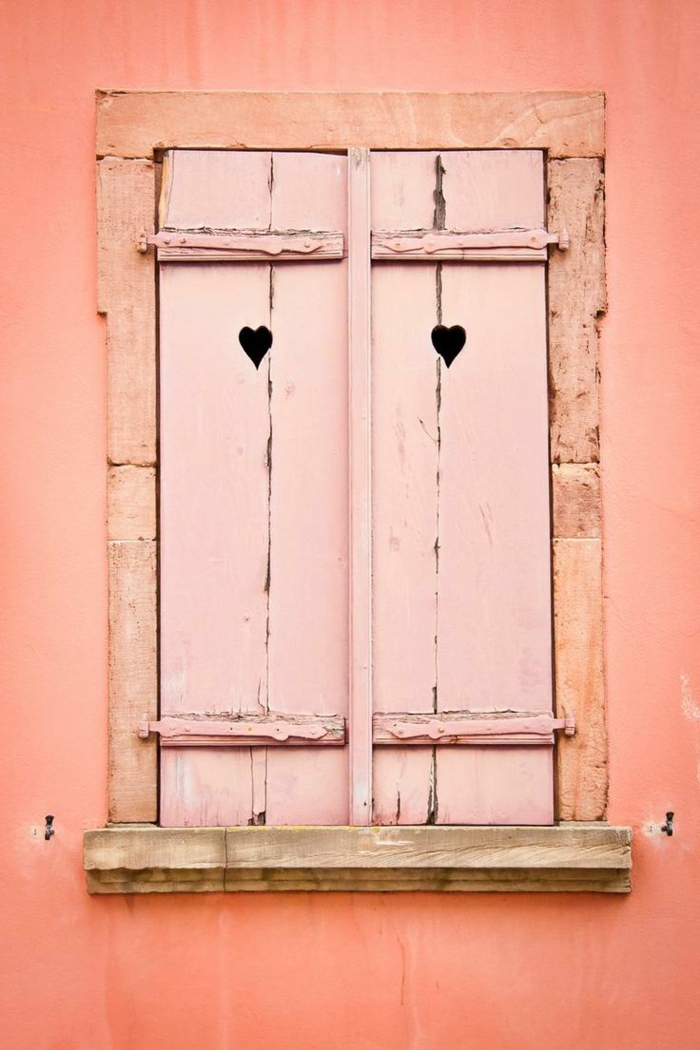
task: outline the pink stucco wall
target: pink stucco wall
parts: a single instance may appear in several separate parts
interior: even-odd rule
[[[680,1050],[697,1040],[697,949],[700,913],[698,838],[700,821],[700,374],[698,162],[700,158],[700,6],[689,0],[73,0],[4,0],[0,5],[1,204],[0,249],[0,476],[2,480],[0,854],[2,1046],[14,1050],[190,1050],[193,1046],[217,1050],[457,1050]],[[492,895],[293,895],[89,898],[81,869],[81,831],[104,824],[106,813],[105,328],[95,311],[94,88],[99,86],[166,88],[507,90],[604,88],[608,101],[608,264],[610,311],[603,328],[603,438],[606,515],[607,662],[612,780],[609,818],[635,826],[634,889],[630,897]],[[650,834],[668,807],[677,813],[677,835]],[[56,814],[57,835],[48,845],[37,831],[48,811]]]

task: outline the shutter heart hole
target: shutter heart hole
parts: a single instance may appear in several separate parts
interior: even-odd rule
[[[431,337],[434,348],[449,368],[466,343],[466,331],[460,324],[449,327],[438,325],[432,329]]]
[[[243,350],[255,366],[257,370],[268,351],[272,346],[273,338],[271,331],[265,326],[261,326],[254,330],[246,326],[241,329],[238,337]]]

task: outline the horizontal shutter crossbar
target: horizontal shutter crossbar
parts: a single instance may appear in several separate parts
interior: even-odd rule
[[[550,746],[554,744],[554,730],[563,730],[568,737],[575,733],[575,721],[573,717],[555,718],[548,713],[497,712],[485,714],[477,714],[467,711],[455,711],[436,714],[408,714],[404,713],[376,714],[373,720],[373,741],[375,745],[409,746],[414,745],[477,745],[498,746],[521,745]]]
[[[157,248],[159,261],[266,261],[343,259],[346,255],[344,234],[335,231],[325,232],[293,231],[279,232],[234,230],[226,231],[192,231],[164,229],[151,236],[142,235],[137,242],[138,250],[145,252],[150,244]],[[550,233],[544,229],[487,232],[429,231],[376,231],[371,234],[371,258],[376,261],[405,260],[424,261],[433,259],[471,261],[546,261],[548,244],[556,244],[561,251],[569,248],[569,237],[565,228],[559,233]]]
[[[372,259],[377,260],[412,260],[423,261],[427,259],[489,261],[544,261],[547,257],[547,245],[556,244],[561,251],[569,247],[568,233],[565,229],[560,233],[551,233],[543,229],[483,232],[433,231],[375,231],[372,235]]]
[[[143,721],[138,724],[138,735],[145,739],[152,733],[159,734],[162,747],[279,746],[296,746],[343,745],[346,741],[345,717],[335,715],[288,715],[273,713],[262,715],[246,714],[232,717],[191,715],[175,717],[165,717],[156,722]]]
[[[154,245],[158,250],[159,261],[228,261],[315,260],[343,259],[344,255],[344,235],[340,232],[320,232],[298,231],[275,232],[259,231],[188,231],[163,229],[156,234],[142,238],[138,243],[139,250],[146,252],[148,245]]]

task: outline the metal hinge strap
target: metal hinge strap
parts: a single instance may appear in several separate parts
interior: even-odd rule
[[[262,716],[244,715],[233,717],[191,715],[176,717],[165,717],[158,721],[152,722],[145,720],[138,724],[138,735],[144,739],[151,733],[159,734],[163,747],[257,746],[275,746],[344,745],[346,738],[345,720],[342,716],[330,715],[297,716],[276,714]]]
[[[375,231],[372,235],[372,258],[376,260],[441,258],[445,259],[511,261],[535,261],[547,259],[547,245],[554,244],[562,251],[569,248],[569,237],[566,228],[558,233],[551,233],[541,227],[536,229],[485,232],[433,231]]]
[[[178,261],[261,261],[292,259],[342,259],[344,255],[344,235],[340,232],[322,232],[294,231],[289,232],[219,231],[189,231],[164,229],[153,235],[142,234],[137,241],[137,249],[145,253],[150,245],[156,246],[159,260]]]
[[[556,718],[547,713],[496,712],[487,714],[476,714],[467,712],[446,712],[440,715],[395,713],[374,715],[373,724],[373,743],[379,745],[491,745],[496,746],[521,745],[550,746],[554,744],[554,732],[561,729],[567,737],[575,734],[575,719],[571,716]]]

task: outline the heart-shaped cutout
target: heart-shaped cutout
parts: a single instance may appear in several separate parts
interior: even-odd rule
[[[466,331],[460,324],[449,327],[438,325],[432,329],[431,337],[434,348],[444,361],[448,369],[466,344]]]
[[[271,331],[266,326],[261,326],[254,330],[247,326],[242,328],[239,334],[239,341],[245,353],[253,363],[257,369],[272,345],[273,339]]]

